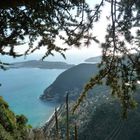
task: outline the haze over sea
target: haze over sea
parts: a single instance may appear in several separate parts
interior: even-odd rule
[[[0,82],[2,85],[0,88],[0,96],[3,96],[5,100],[9,103],[10,108],[17,114],[24,114],[28,119],[28,123],[30,124],[34,127],[40,126],[46,122],[54,111],[54,109],[57,105],[55,103],[49,102],[45,102],[40,101],[39,96],[43,93],[44,89],[48,87],[57,77],[58,75],[64,71],[65,70],[52,69],[48,69],[28,68],[21,68],[19,69],[15,69],[5,70],[7,71],[0,70]],[[78,64],[84,62],[85,59],[89,57],[90,56],[85,55],[85,56],[81,55],[73,56],[74,55],[69,55],[67,59],[65,60],[59,55],[60,56],[53,57],[49,57],[45,60],[48,61],[63,61],[72,64]],[[38,60],[42,57],[34,55],[33,55],[24,60],[23,58],[13,59],[9,57],[2,57],[1,55],[1,60],[5,62],[13,62],[22,61],[33,60],[37,59]]]

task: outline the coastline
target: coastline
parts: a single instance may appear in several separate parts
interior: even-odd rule
[[[55,123],[55,109],[54,111],[47,121],[45,122],[41,128],[43,129],[46,134],[47,134],[51,131],[49,130],[54,127]],[[65,105],[63,104],[64,105],[61,104],[60,106],[56,108],[57,112],[58,118],[60,117],[63,109]]]

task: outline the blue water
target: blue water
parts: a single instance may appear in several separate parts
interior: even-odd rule
[[[39,96],[43,93],[44,89],[50,85],[56,78],[59,74],[63,72],[65,70],[50,70],[34,68],[34,69],[23,68],[21,69],[12,69],[5,71],[0,70],[0,82],[2,85],[0,88],[0,96],[3,96],[5,100],[9,103],[10,108],[17,114],[24,114],[28,119],[30,124],[35,127],[42,125],[50,117],[53,112],[55,107],[56,107],[56,104],[48,102],[44,103],[39,100]]]
[[[54,109],[57,105],[53,103],[48,102],[44,103],[39,100],[39,96],[43,93],[44,89],[48,87],[57,77],[58,75],[64,71],[65,70],[52,70],[32,68],[28,69],[29,68],[22,68],[20,69],[12,69],[5,71],[0,70],[0,82],[2,85],[0,88],[0,96],[3,96],[5,100],[9,103],[11,109],[17,114],[23,114],[28,118],[29,122],[33,127],[37,127],[43,125],[49,118],[54,111]],[[90,57],[92,57],[98,55],[93,52],[89,55],[85,52],[81,54],[76,52],[75,51],[75,55],[68,54],[66,60],[65,60],[61,57],[63,56],[47,57],[46,61],[63,61],[72,64],[78,64],[84,62],[84,60]],[[0,54],[0,59],[1,61],[10,63],[15,62],[31,60],[35,60],[35,59],[39,60],[41,58],[40,55],[32,55],[25,59],[22,57],[14,59],[10,57],[6,56],[1,56]]]

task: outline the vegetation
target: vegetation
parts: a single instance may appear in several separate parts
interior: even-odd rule
[[[139,139],[139,131],[140,125],[139,120],[140,110],[139,106],[137,109],[128,112],[128,118],[124,120],[119,116],[121,116],[120,111],[120,105],[117,101],[113,101],[109,100],[104,103],[98,106],[97,107],[95,111],[90,114],[90,118],[87,123],[83,124],[85,125],[79,129],[79,139],[82,140],[92,140],[93,138],[96,140],[96,139],[101,140],[109,140],[107,139],[114,140],[123,140],[121,139],[130,140],[135,140]],[[135,92],[135,99],[139,102],[140,100],[139,91],[138,89],[136,94]]]
[[[30,131],[30,127],[31,126],[27,125],[27,118],[25,116],[21,115],[15,115],[9,108],[8,104],[4,101],[2,97],[0,97],[0,140],[16,140],[14,139],[21,140],[26,139],[28,135],[29,129]]]
[[[15,0],[11,1],[7,0],[1,2],[0,9],[0,55],[6,55],[16,57],[24,55],[28,55],[41,48],[46,47],[46,52],[44,55],[43,59],[50,54],[53,55],[53,51],[60,52],[65,58],[64,52],[69,48],[57,46],[56,41],[57,39],[61,39],[63,43],[65,43],[69,46],[73,46],[80,47],[84,42],[84,46],[88,46],[93,39],[96,43],[100,43],[93,34],[92,31],[94,23],[100,20],[100,14],[102,14],[103,7],[107,2],[110,6],[110,15],[106,18],[110,21],[107,27],[107,33],[105,37],[105,42],[100,42],[102,50],[102,60],[99,66],[100,70],[97,75],[90,79],[79,99],[76,104],[74,110],[75,111],[78,106],[83,100],[87,94],[87,92],[93,88],[97,84],[102,82],[111,87],[111,94],[118,98],[120,102],[123,109],[123,116],[126,117],[129,110],[135,107],[136,105],[133,94],[136,89],[137,81],[140,80],[140,8],[140,0],[100,0],[102,1],[91,10],[85,0],[57,0],[59,1],[51,0],[25,0],[21,1]],[[2,100],[1,113],[4,117],[2,118],[0,128],[2,129],[1,134],[2,136],[13,137],[17,137],[11,135],[11,131],[15,130],[25,124],[26,120],[23,116],[15,118],[12,112],[4,110],[8,109],[8,105]],[[23,45],[24,43],[28,46],[24,52],[17,53],[16,48]],[[0,61],[0,67],[3,68],[7,64]],[[37,40],[37,44],[35,47],[34,45]],[[136,54],[132,54],[133,51]]]
[[[59,140],[59,139],[62,140],[70,140],[72,139],[77,140],[78,136],[77,127],[76,123],[75,123],[72,121],[76,119],[75,116],[76,115],[73,115],[71,110],[69,110],[72,106],[70,105],[73,105],[69,103],[69,93],[67,93],[66,96],[66,103],[61,106],[61,108],[57,109],[59,110],[55,109],[55,112],[51,119],[51,121],[44,125],[43,130],[44,135],[46,138],[50,138],[52,140],[54,139]]]
[[[89,22],[90,18],[90,13],[88,5],[82,0],[75,0],[77,1],[69,0],[68,1],[60,0],[62,1],[46,0],[37,1],[33,0],[27,0],[21,1],[15,0],[11,2],[7,0],[1,4],[0,9],[0,40],[1,40],[0,44],[1,48],[0,53],[3,55],[9,55],[15,57],[20,56],[24,54],[27,55],[45,46],[47,51],[44,56],[45,58],[48,54],[52,54],[52,50],[58,52],[62,54],[68,48],[62,48],[55,43],[56,39],[61,39],[70,46],[74,45],[79,46],[81,38],[87,38],[87,34],[85,34],[86,30],[89,28],[90,24]],[[24,42],[28,42],[27,45],[28,47],[24,53],[17,53],[15,49],[18,45],[27,44]],[[34,41],[38,40],[37,46],[34,46]],[[88,20],[84,20],[84,16],[86,16]],[[8,51],[4,48],[9,48]],[[76,19],[75,17],[81,17]]]
[[[66,103],[66,105],[61,108],[61,110],[57,111],[57,118],[56,124],[60,126],[55,129],[55,125],[51,125],[55,123],[55,117],[53,122],[52,120],[49,129],[51,133],[50,137],[51,139],[55,139],[55,133],[59,131],[60,135],[60,139],[64,140],[66,139],[67,140],[67,128],[69,129],[70,139],[71,140],[75,139],[84,140],[84,139],[89,140],[95,139],[95,140],[99,139],[100,140],[109,140],[107,139],[114,140],[123,140],[121,139],[130,140],[135,140],[139,139],[140,133],[139,135],[140,122],[139,124],[140,119],[139,117],[140,113],[140,109],[139,107],[134,110],[129,111],[128,115],[128,119],[122,119],[121,116],[120,109],[120,105],[118,101],[114,98],[114,99],[110,96],[109,95],[108,90],[104,90],[104,88],[100,89],[101,94],[95,93],[94,91],[94,95],[88,97],[82,104],[76,111],[74,115],[72,112],[73,104],[73,102],[70,102],[69,105]],[[135,93],[135,98],[139,103],[140,101],[140,97],[139,92],[140,88],[138,86],[138,90]],[[69,119],[67,119],[67,113],[69,113]],[[44,133],[49,130],[48,129],[44,129]],[[68,123],[69,127],[66,127]],[[67,104],[69,107],[70,108],[67,108]],[[78,127],[78,132],[77,130]]]
[[[85,0],[68,0],[66,1],[62,0],[58,1],[46,0],[37,1],[33,0],[25,0],[21,2],[16,0],[10,2],[7,0],[3,1],[0,7],[0,54],[5,55],[9,55],[14,57],[23,55],[27,55],[45,46],[47,50],[43,58],[51,54],[53,55],[53,51],[59,52],[65,57],[63,52],[69,48],[58,47],[55,40],[60,39],[69,46],[75,46],[80,47],[83,41],[86,47],[93,40],[99,43],[99,41],[93,36],[92,31],[94,23],[100,20],[100,14],[102,14],[103,6],[109,3],[110,7],[110,15],[106,18],[110,21],[107,27],[107,33],[105,37],[105,42],[101,42],[102,52],[102,60],[100,66],[101,70],[100,70],[98,75],[92,78],[86,86],[75,108],[78,106],[85,96],[88,91],[105,78],[106,78],[105,84],[109,85],[112,89],[112,95],[117,96],[121,103],[123,107],[124,112],[124,116],[126,116],[128,110],[134,105],[133,96],[133,92],[136,88],[136,84],[140,77],[140,52],[140,29],[139,31],[140,21],[139,17],[140,13],[140,2],[137,0],[103,0],[92,9],[88,5]],[[24,53],[16,53],[16,47],[23,44],[28,44],[28,47]],[[34,42],[38,40],[37,46],[34,46]],[[132,51],[136,53],[135,55],[131,55]],[[1,61],[1,68],[3,67],[3,63]]]

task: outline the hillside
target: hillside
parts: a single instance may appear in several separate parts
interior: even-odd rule
[[[129,113],[128,118],[129,119],[125,120],[121,119],[120,112],[119,108],[114,104],[104,104],[99,107],[101,108],[97,108],[97,111],[93,114],[92,114],[90,119],[88,123],[82,128],[81,129],[79,135],[79,140],[92,140],[93,138],[96,140],[139,140],[140,136],[139,129],[140,131],[140,109],[139,107],[136,111]]]
[[[28,132],[30,129],[30,128],[27,124],[27,120],[25,116],[21,115],[15,115],[9,108],[8,104],[4,101],[2,97],[0,95],[0,140],[22,140],[27,138]]]
[[[84,101],[79,107],[73,116],[70,111],[70,117],[71,140],[73,140],[73,134],[75,121],[78,127],[78,139],[81,140],[94,140],[92,139],[99,140],[139,140],[140,136],[140,109],[140,105],[135,109],[129,111],[127,119],[122,118],[122,109],[118,100],[110,95],[110,91],[108,87],[104,86],[96,86],[88,95]],[[96,64],[81,64],[67,70],[61,74],[59,76],[50,87],[45,90],[42,99],[46,101],[47,99],[50,100],[64,101],[66,91],[69,91],[70,99],[74,99],[81,93],[83,86],[89,79],[92,75],[96,74],[98,70]],[[61,134],[62,139],[65,139],[66,127],[66,110],[64,105],[58,113],[59,115],[59,130]],[[45,125],[43,129],[45,134],[51,133],[53,138],[55,131],[55,116],[50,122]],[[139,104],[140,102],[140,97],[139,93],[140,89],[138,86],[138,89],[134,95],[134,97]],[[70,110],[72,109],[75,102],[72,100],[70,102]],[[48,130],[49,127],[49,132]]]
[[[66,69],[70,68],[74,66],[73,64],[68,64],[64,62],[55,62],[51,61],[53,62],[48,61],[36,60],[32,60],[28,61],[22,62],[11,63],[9,67],[12,68],[33,68],[48,69]]]
[[[108,101],[104,102],[98,106],[97,107],[95,111],[92,111],[92,113],[90,113],[90,118],[86,124],[84,124],[83,128],[82,126],[79,132],[79,140],[93,140],[91,139],[100,140],[139,140],[140,136],[140,132],[139,134],[140,128],[140,105],[138,105],[136,109],[129,111],[127,119],[123,119],[121,116],[121,109],[120,104],[116,101],[106,100]],[[140,89],[138,89],[136,94],[135,92],[135,98],[139,104],[140,102],[140,97],[139,93]]]
[[[136,109],[129,111],[127,119],[122,118],[121,109],[120,103],[114,98],[113,98],[109,95],[109,91],[107,89],[106,91],[101,89],[101,93],[97,93],[95,94],[91,97],[86,98],[78,108],[74,115],[70,111],[69,113],[70,118],[69,121],[71,137],[70,140],[74,140],[74,126],[75,122],[77,124],[78,132],[78,140],[131,140],[139,140],[140,136],[140,106],[138,105]],[[66,109],[64,104],[59,111],[58,114],[60,114],[59,117],[59,128],[60,136],[62,140],[65,140],[66,126]],[[47,137],[49,133],[49,135],[51,139],[55,139],[54,137],[56,133],[55,130],[55,116],[52,120],[43,127],[44,133]],[[138,103],[140,103],[140,97],[139,93],[140,89],[139,88],[135,94],[135,99],[136,99]],[[74,102],[70,102],[69,107],[70,105],[70,110],[74,107],[73,106]]]
[[[64,100],[65,98],[66,91],[69,92],[69,95],[71,99],[76,99],[79,95],[84,87],[85,84],[89,81],[90,77],[96,74],[98,70],[97,65],[98,64],[90,64],[82,63],[84,64],[80,64],[69,69],[60,74],[57,78],[49,87],[44,90],[44,93],[40,98],[45,101],[46,100],[52,100],[52,99],[60,102]],[[99,86],[98,86],[96,90],[98,90],[100,89]]]

